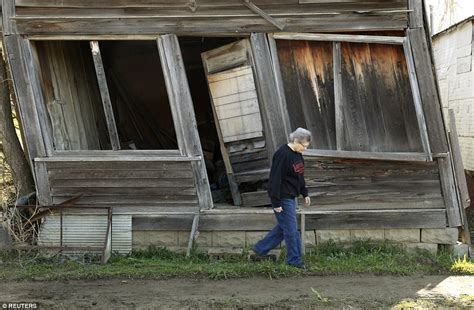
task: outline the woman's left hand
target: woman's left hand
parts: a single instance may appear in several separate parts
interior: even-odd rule
[[[307,196],[306,198],[305,196],[304,203],[307,208],[308,207],[310,206],[311,200],[309,196]]]

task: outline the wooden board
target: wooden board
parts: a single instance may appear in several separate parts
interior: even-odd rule
[[[311,148],[320,149],[336,149],[335,125],[333,68],[332,43],[328,42],[319,42],[276,40],[278,55],[285,94],[286,98],[292,98],[287,103],[287,112],[290,120],[291,128],[303,127],[309,129],[313,134],[313,140]]]
[[[138,162],[114,161],[104,162],[96,161],[78,162],[70,161],[54,162],[52,157],[49,161],[40,161],[36,163],[42,165],[47,173],[46,181],[42,185],[50,187],[50,191],[47,191],[52,203],[59,203],[77,195],[83,195],[76,205],[83,206],[97,205],[118,207],[129,212],[134,212],[135,208],[148,206],[151,211],[163,211],[167,208],[177,207],[176,213],[180,207],[186,210],[196,212],[199,208],[199,201],[198,188],[195,184],[195,176],[191,161],[171,162],[149,161]]]
[[[34,158],[46,156],[46,150],[45,146],[37,109],[35,105],[37,103],[34,98],[34,94],[29,81],[29,77],[25,74],[27,72],[26,68],[25,57],[21,46],[24,39],[16,35],[10,35],[4,37],[4,42],[8,63],[14,80],[13,83],[21,121],[23,125],[24,135],[26,145],[27,155],[31,168],[34,169]]]
[[[458,134],[456,126],[456,122],[453,109],[449,109],[449,126],[450,130],[449,135],[449,140],[451,144],[451,148],[456,181],[456,185],[459,193],[459,197],[462,205],[465,208],[469,207],[471,202],[467,185],[465,172],[463,163],[460,151],[460,147],[458,138]]]
[[[422,152],[423,148],[417,123],[417,119],[403,47],[398,45],[350,43],[342,42],[341,46],[342,56],[342,95],[345,130],[345,143],[343,150],[382,152]]]
[[[446,228],[446,217],[445,210],[378,210],[376,211],[341,211],[337,212],[323,211],[316,214],[306,215],[306,230],[325,229],[353,229],[414,228]],[[270,230],[276,223],[275,217],[272,213],[266,214],[240,214],[230,213],[226,215],[201,214],[200,221],[199,231],[225,230],[227,231],[258,230]],[[189,230],[192,223],[193,216],[175,216],[144,217],[135,215],[132,219],[132,230]]]
[[[161,37],[156,41],[160,52],[160,58],[166,83],[176,129],[178,141],[180,145],[180,152],[184,155],[198,159],[191,162],[191,166],[193,174],[193,180],[197,190],[197,194],[199,201],[199,205],[201,209],[213,209],[213,204],[210,187],[200,140],[191,96],[179,43],[176,35],[166,35]]]
[[[457,197],[455,178],[454,173],[452,169],[452,159],[450,153],[447,158],[438,158],[439,167],[441,183],[444,198],[447,212],[447,216],[449,227],[458,227],[462,225],[462,220],[460,210],[461,207]]]
[[[415,29],[409,29],[407,33],[414,59],[414,64],[418,81],[428,132],[432,153],[441,153],[446,152],[448,148],[444,122],[441,110],[441,105],[436,86],[436,78],[433,72],[432,61],[424,28],[417,28]]]
[[[272,56],[267,36],[262,33],[252,33],[250,39],[252,49],[254,64],[256,80],[260,101],[260,111],[261,109],[264,125],[264,131],[267,133],[266,138],[268,158],[272,158],[273,154],[279,146],[286,143],[291,130],[289,127],[289,119],[286,108],[286,100],[283,92],[278,91],[278,75],[272,67],[274,61],[271,57],[279,57],[275,55]]]
[[[252,69],[250,66],[246,66],[220,72],[208,76],[209,88],[215,107],[224,143],[241,140],[259,137],[263,136],[263,128]]]

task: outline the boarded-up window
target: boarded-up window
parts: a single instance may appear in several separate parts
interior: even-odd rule
[[[210,91],[212,96],[223,139],[225,143],[235,141],[259,137],[263,136],[263,129],[252,70],[251,66],[245,66],[210,75],[208,77]]]
[[[404,52],[403,45],[353,43],[345,42],[341,43],[340,54],[334,55],[334,42],[286,40],[277,40],[277,47],[291,127],[306,127],[312,132],[314,137],[311,147],[315,149],[376,152],[416,152],[423,151]],[[335,87],[341,90],[342,128],[336,128],[335,109]],[[334,59],[341,58],[341,84],[334,86]],[[343,141],[336,141],[337,132]]]
[[[336,141],[334,115],[334,92],[333,59],[332,42],[326,42],[296,41],[284,40],[277,40],[278,52],[290,120],[292,128],[305,127],[313,133],[314,139],[311,147],[317,149],[336,149]]]
[[[401,45],[391,45],[352,43],[342,42],[341,46],[342,56],[342,98],[344,114],[345,132],[345,142],[342,147],[344,150],[359,151],[390,152],[410,152],[423,151],[409,79],[403,48]]]

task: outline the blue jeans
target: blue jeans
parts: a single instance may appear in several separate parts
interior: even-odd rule
[[[269,251],[276,247],[284,240],[287,248],[287,261],[289,265],[302,265],[301,256],[301,240],[297,229],[296,210],[296,200],[291,198],[281,200],[283,211],[279,213],[274,212],[278,223],[268,234],[253,247],[254,252],[261,256],[267,255]]]

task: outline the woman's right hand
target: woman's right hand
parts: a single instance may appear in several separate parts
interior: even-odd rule
[[[278,213],[282,212],[283,210],[284,209],[280,206],[281,207],[274,208],[274,211]]]

